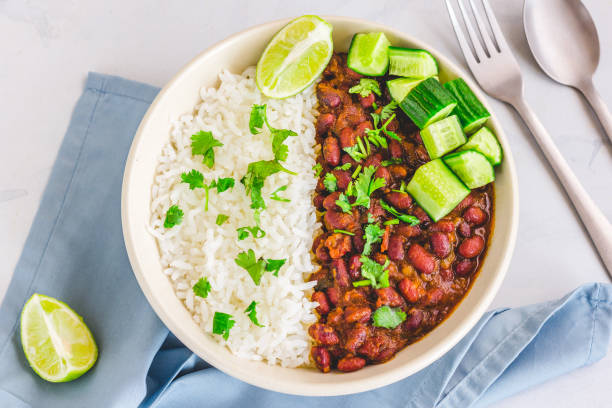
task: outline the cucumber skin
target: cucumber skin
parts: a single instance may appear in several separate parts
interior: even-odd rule
[[[389,62],[388,53],[387,54],[387,59],[386,64],[383,70],[379,72],[380,71],[372,71],[368,72],[364,71],[360,68],[354,68],[354,64],[351,64],[351,51],[359,35],[365,35],[370,33],[358,33],[353,36],[347,55],[347,67],[361,75],[370,76],[384,76],[387,71],[389,66]],[[384,35],[384,33],[382,33],[386,40],[388,44],[390,44],[389,40]]]
[[[461,181],[444,163],[442,159],[435,159],[425,164],[418,168],[407,186],[407,191],[431,218],[436,222],[448,214],[470,193],[470,189],[465,186]],[[423,177],[426,179],[436,178],[441,182],[429,183],[438,188],[434,191],[427,188],[423,189],[418,179]],[[446,199],[450,198],[451,192],[453,196],[451,200],[447,201],[441,207],[436,201],[436,196]],[[444,191],[440,190],[442,187]]]
[[[481,121],[483,123],[491,116],[487,109],[485,108],[462,78],[457,78],[444,84],[444,86],[453,96],[457,101],[457,105],[454,112],[459,118],[465,133],[470,134],[477,130],[479,127],[476,122]]]
[[[388,46],[389,62],[389,75],[396,75],[402,77],[408,77],[416,79],[424,79],[429,77],[438,75],[439,71],[439,66],[437,61],[430,52],[422,49],[415,49],[398,47]],[[435,72],[423,77],[417,77],[409,76],[398,73],[391,72],[392,68],[391,60],[395,53],[398,57],[404,54],[416,53],[425,53],[430,57],[434,64],[435,68]]]
[[[471,189],[479,188],[488,184],[495,180],[495,173],[493,167],[485,155],[475,150],[465,150],[448,155],[443,158],[444,163],[458,176],[465,185]],[[466,161],[466,159],[471,161],[471,163],[475,163],[475,159],[479,161],[478,165],[484,165],[490,172],[487,178],[480,178],[480,180],[475,180],[473,176],[474,174],[474,169],[469,167],[470,163]]]
[[[456,115],[450,115],[445,118],[431,124],[425,128],[421,132],[421,137],[427,151],[431,159],[435,159],[441,157],[447,153],[465,144],[466,142],[466,138]],[[457,128],[461,135],[461,139],[455,140],[455,144],[442,151],[437,150],[438,145],[434,141],[434,136],[427,130],[443,121],[453,121],[453,128]]]
[[[453,95],[449,92],[435,79],[430,77],[424,80],[412,89],[400,104],[400,108],[405,112],[421,130],[430,123],[430,119],[443,109],[452,105],[456,108],[457,102]]]
[[[459,151],[466,150],[473,150],[477,151],[485,156],[493,166],[499,165],[503,159],[503,150],[494,133],[488,128],[484,126],[471,136],[466,143],[458,149]],[[489,143],[495,144],[499,154],[495,155],[488,149],[478,148],[483,144],[476,139],[481,139],[484,138],[489,139]],[[485,141],[485,147],[487,144],[485,139]]]

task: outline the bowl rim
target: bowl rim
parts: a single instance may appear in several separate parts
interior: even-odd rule
[[[257,375],[231,371],[224,362],[213,354],[201,350],[193,339],[185,333],[180,324],[165,312],[154,295],[141,266],[133,239],[134,235],[129,219],[128,202],[130,198],[130,179],[137,161],[135,157],[138,146],[143,142],[143,132],[160,102],[175,87],[182,77],[186,75],[197,66],[199,61],[252,32],[284,26],[296,17],[279,19],[249,27],[230,36],[204,50],[182,67],[160,91],[144,115],[134,136],[126,162],[122,186],[121,203],[121,215],[124,240],[129,260],[138,283],[148,302],[165,326],[191,351],[219,370],[246,383],[265,389],[287,394],[307,396],[331,396],[344,395],[368,391],[399,381],[425,368],[445,354],[453,347],[473,328],[483,315],[495,297],[505,277],[514,251],[517,235],[519,214],[518,181],[514,160],[505,134],[499,121],[481,90],[464,69],[458,66],[429,44],[399,30],[387,25],[358,18],[332,15],[319,15],[330,24],[346,24],[374,26],[378,29],[433,53],[441,65],[464,79],[491,114],[490,120],[504,149],[505,171],[509,171],[510,214],[503,214],[510,222],[507,244],[497,268],[497,272],[484,294],[476,300],[475,307],[469,311],[456,328],[433,348],[414,359],[409,364],[366,379],[351,380],[350,385],[336,383],[336,387],[319,384],[301,384],[299,389],[290,386],[290,381],[270,381]],[[458,305],[462,303],[472,290],[473,282],[469,289]]]

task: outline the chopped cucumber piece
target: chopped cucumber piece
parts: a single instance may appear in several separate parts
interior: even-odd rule
[[[413,88],[421,82],[423,81],[423,79],[405,78],[398,78],[391,80],[387,81],[387,86],[391,97],[399,104]],[[438,79],[437,76],[434,76],[435,79]]]
[[[354,35],[349,49],[347,61],[348,67],[359,74],[371,76],[382,76],[386,74],[389,63],[388,50],[390,43],[384,33],[361,33]]]
[[[481,187],[493,181],[495,177],[493,166],[484,155],[474,150],[467,150],[448,155],[443,158],[444,161],[459,178],[471,189]]]
[[[466,143],[466,138],[462,130],[461,125],[456,115],[452,115],[431,124],[422,130],[420,134],[426,149],[431,159],[435,159],[445,154]]]
[[[405,112],[420,129],[422,129],[434,122],[444,118],[450,114],[457,104],[453,96],[434,78],[427,78],[413,88],[402,101],[400,104],[401,109]]]
[[[491,130],[486,127],[483,127],[475,133],[468,139],[467,143],[461,146],[459,150],[474,150],[483,154],[493,166],[495,166],[501,163],[503,155],[502,149],[496,137]]]
[[[463,127],[464,133],[471,134],[483,125],[491,115],[474,94],[462,78],[457,78],[453,80],[445,83],[444,86],[454,97],[457,101],[457,105],[453,113],[457,115]]]
[[[436,75],[438,74],[438,69],[437,62],[429,52],[419,49],[413,49],[394,47],[389,47],[388,52],[390,65],[389,68],[389,74],[392,75],[421,79]]]
[[[437,221],[452,211],[470,192],[470,191],[449,169],[441,159],[435,159],[423,165],[417,169],[407,187],[407,191],[428,214],[435,221]]]

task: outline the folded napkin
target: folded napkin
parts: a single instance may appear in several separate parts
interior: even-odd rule
[[[120,215],[120,197],[123,169],[132,138],[141,119],[159,89],[111,76],[90,74],[61,147],[42,201],[0,312],[0,407],[222,407],[235,406],[268,407],[306,406],[313,407],[458,407],[483,406],[553,377],[601,359],[606,353],[612,328],[612,284],[587,284],[559,300],[515,309],[503,309],[487,313],[462,341],[435,363],[409,378],[377,390],[350,396],[321,398],[298,397],[268,391],[254,387],[226,375],[208,365],[183,346],[160,322],[142,294],[132,273],[123,243]],[[86,375],[70,383],[52,384],[41,379],[28,367],[19,338],[19,314],[27,298],[35,291],[64,300],[81,315],[92,331],[100,349],[98,362]]]

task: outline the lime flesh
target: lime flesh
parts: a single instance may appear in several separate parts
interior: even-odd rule
[[[280,30],[272,39],[264,51],[257,65],[256,74],[256,82],[258,87],[264,95],[274,98],[285,98],[296,94],[303,90],[318,78],[327,65],[333,53],[333,45],[331,36],[332,26],[319,17],[307,15],[293,20]]]
[[[98,350],[92,335],[80,316],[73,311],[68,305],[54,298],[38,294],[34,294],[26,303],[21,314],[21,337],[22,345],[25,355],[33,370],[42,378],[51,382],[64,382],[73,380],[79,377],[89,370],[97,360]]]

